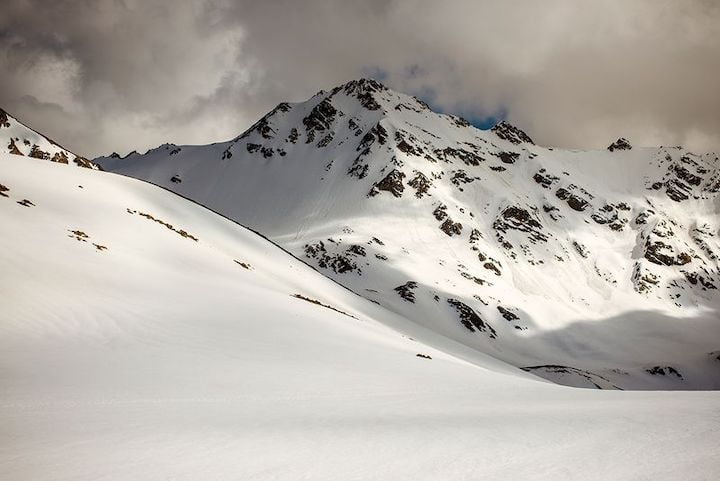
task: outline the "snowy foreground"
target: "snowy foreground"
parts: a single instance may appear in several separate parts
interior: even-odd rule
[[[135,179],[2,153],[0,157],[0,183],[6,188],[0,197],[0,290],[2,297],[0,319],[0,480],[367,480],[586,479],[611,480],[712,480],[720,471],[720,392],[603,391],[556,386],[422,327],[343,288],[258,235],[178,196]]]

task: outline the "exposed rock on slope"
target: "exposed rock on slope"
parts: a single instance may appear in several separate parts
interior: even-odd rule
[[[29,128],[8,114],[0,108],[0,152],[46,160],[59,163],[98,170],[99,166],[92,162],[65,149],[53,141]]]

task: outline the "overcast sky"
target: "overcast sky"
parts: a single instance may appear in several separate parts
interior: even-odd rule
[[[421,96],[437,109],[462,115],[479,124],[501,116],[524,129],[541,145],[600,148],[622,135],[637,145],[685,145],[698,150],[720,150],[720,1],[711,0],[545,0],[541,1],[329,0],[185,0],[3,0],[0,9],[0,106],[71,150],[90,157],[115,151],[145,150],[164,142],[205,143],[232,138],[281,101],[302,101],[316,92],[361,76],[375,76],[397,90]]]

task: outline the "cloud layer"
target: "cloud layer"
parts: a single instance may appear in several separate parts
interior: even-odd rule
[[[586,148],[603,147],[622,134],[639,145],[682,144],[701,150],[720,150],[720,4],[712,0],[646,0],[593,2],[572,0],[512,1],[373,0],[369,1],[301,0],[236,1],[224,0],[170,1],[148,0],[5,0],[0,20],[0,106],[75,151],[88,156],[117,151],[143,150],[164,142],[204,143],[231,138],[281,101],[301,101],[318,91],[360,76],[375,74],[395,89],[423,96],[437,108],[478,119],[503,114],[542,144]]]

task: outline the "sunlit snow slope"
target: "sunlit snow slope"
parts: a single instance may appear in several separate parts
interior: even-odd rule
[[[504,122],[491,131],[480,131],[457,117],[438,114],[416,99],[388,89],[373,80],[363,79],[320,93],[303,103],[280,105],[233,141],[205,146],[164,145],[143,154],[97,159],[108,170],[147,180],[187,196],[261,232],[355,292],[438,333],[518,367],[563,384],[586,387],[637,389],[720,389],[719,257],[720,253],[720,163],[716,154],[697,154],[678,147],[634,148],[622,138],[603,151],[567,151],[536,146],[524,132]]]
[[[54,162],[93,169],[99,169],[96,164],[65,149],[53,141],[23,124],[0,108],[0,153],[7,153],[20,156],[26,156],[39,159],[49,160]]]
[[[627,392],[572,389],[547,383],[431,332],[344,289],[259,236],[195,204],[154,186],[121,176],[0,153],[0,298],[0,480],[230,480],[445,479],[710,480],[720,468],[719,392]]]

